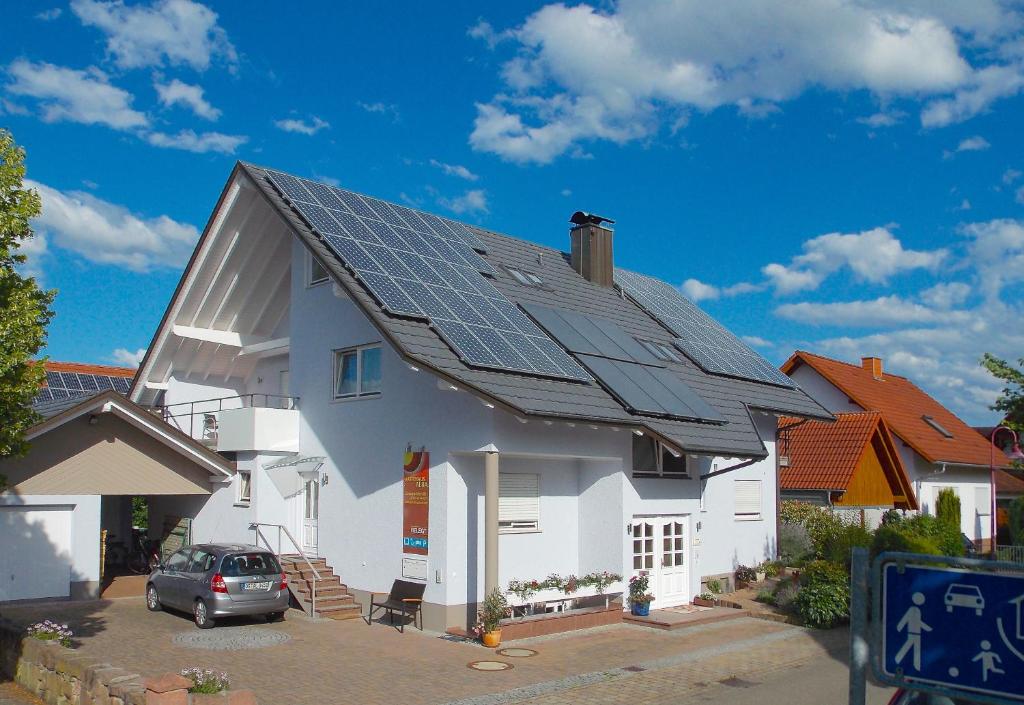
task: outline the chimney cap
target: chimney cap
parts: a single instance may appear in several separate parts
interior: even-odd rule
[[[581,211],[577,211],[570,217],[570,222],[576,225],[581,225],[590,224],[599,226],[603,223],[615,224],[614,220],[602,216]]]

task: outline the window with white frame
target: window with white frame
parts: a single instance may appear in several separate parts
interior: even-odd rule
[[[761,480],[734,480],[734,512],[736,520],[761,520],[762,504],[762,485]]]
[[[334,399],[348,399],[377,396],[381,393],[381,348],[379,344],[358,347],[334,351]]]
[[[311,286],[325,282],[329,279],[329,275],[326,269],[312,253],[308,253],[307,260],[308,260],[307,275],[307,284]]]
[[[237,492],[237,502],[240,504],[249,504],[251,501],[251,473],[248,471],[241,470],[236,474],[238,475]]]
[[[660,442],[646,435],[639,435],[633,434],[633,477],[668,477],[685,478],[689,477],[689,470],[686,455],[672,450]]]
[[[519,533],[539,531],[540,508],[539,475],[524,473],[499,473],[499,533]]]
[[[977,487],[975,490],[975,501],[976,511],[979,516],[991,516],[991,496],[989,487]]]

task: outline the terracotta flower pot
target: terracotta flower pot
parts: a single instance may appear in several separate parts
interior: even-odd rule
[[[498,629],[493,631],[485,632],[481,638],[483,645],[489,648],[494,648],[499,646],[501,641],[501,636],[502,630]]]

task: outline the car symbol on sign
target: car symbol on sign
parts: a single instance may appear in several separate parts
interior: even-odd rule
[[[974,609],[977,616],[981,616],[985,605],[984,599],[978,587],[971,585],[953,583],[947,590],[944,597],[947,612],[953,612],[954,607],[961,607]]]

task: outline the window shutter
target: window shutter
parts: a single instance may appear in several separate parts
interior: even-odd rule
[[[501,473],[499,477],[499,522],[504,528],[513,529],[536,529],[539,525],[540,504],[539,493],[539,474],[511,474]]]
[[[762,499],[761,494],[761,480],[734,480],[735,496],[735,516],[753,517],[761,514]]]

